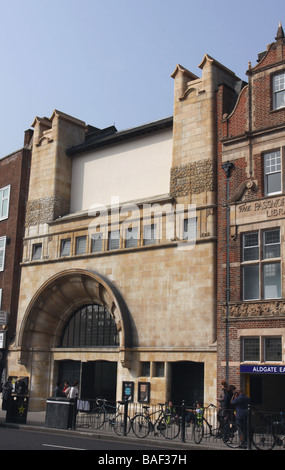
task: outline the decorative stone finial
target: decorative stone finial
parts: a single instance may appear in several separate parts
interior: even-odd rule
[[[284,32],[281,22],[279,22],[279,24],[276,37],[275,36],[276,41],[279,39],[283,39],[284,37]]]

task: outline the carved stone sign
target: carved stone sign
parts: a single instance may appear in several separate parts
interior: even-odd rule
[[[262,222],[260,221],[285,218],[285,197],[282,196],[280,197],[269,198],[239,203],[231,206],[231,225],[241,225],[247,223]]]

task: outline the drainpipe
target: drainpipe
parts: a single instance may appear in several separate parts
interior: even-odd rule
[[[222,164],[222,168],[225,172],[227,180],[226,181],[226,380],[229,384],[229,313],[230,291],[230,212],[229,197],[230,181],[231,171],[234,167],[234,163],[228,161]]]

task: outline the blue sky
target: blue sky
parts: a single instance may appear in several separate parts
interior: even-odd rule
[[[172,115],[173,109],[173,81],[171,74],[179,63],[200,77],[199,64],[206,52],[235,72],[240,78],[245,79],[249,60],[255,66],[258,53],[266,49],[267,44],[273,43],[280,20],[285,30],[285,0],[241,0],[235,2],[227,0],[135,0],[8,0],[0,0],[1,11],[0,26],[0,58],[1,62],[0,89],[0,158],[23,146],[24,131],[30,128],[35,116],[51,116],[55,108],[95,126],[104,127],[115,124],[118,131]]]

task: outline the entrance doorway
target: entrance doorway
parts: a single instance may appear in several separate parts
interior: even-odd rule
[[[81,370],[81,362],[79,361],[65,360],[64,361],[60,361],[59,365],[58,380],[63,386],[64,382],[68,382],[70,386],[76,381],[80,382]]]
[[[248,375],[249,379],[250,387],[249,391],[252,404],[259,410],[271,412],[285,411],[284,397],[285,395],[285,376],[282,374],[275,374],[277,375],[269,374],[258,374],[256,375]]]
[[[104,398],[110,401],[116,402],[117,369],[117,362],[99,361],[83,362],[66,360],[68,361],[60,361],[59,368],[59,381],[62,383],[67,380],[71,386],[74,381],[79,381],[80,385],[80,397],[87,399]]]
[[[192,406],[197,401],[204,402],[204,363],[199,363],[187,361],[183,362],[172,363],[171,393],[171,399],[175,405],[179,405],[184,400],[187,405]]]
[[[110,401],[116,402],[117,369],[117,362],[99,361],[92,362],[82,363],[82,373],[81,394],[81,398],[104,398]]]

